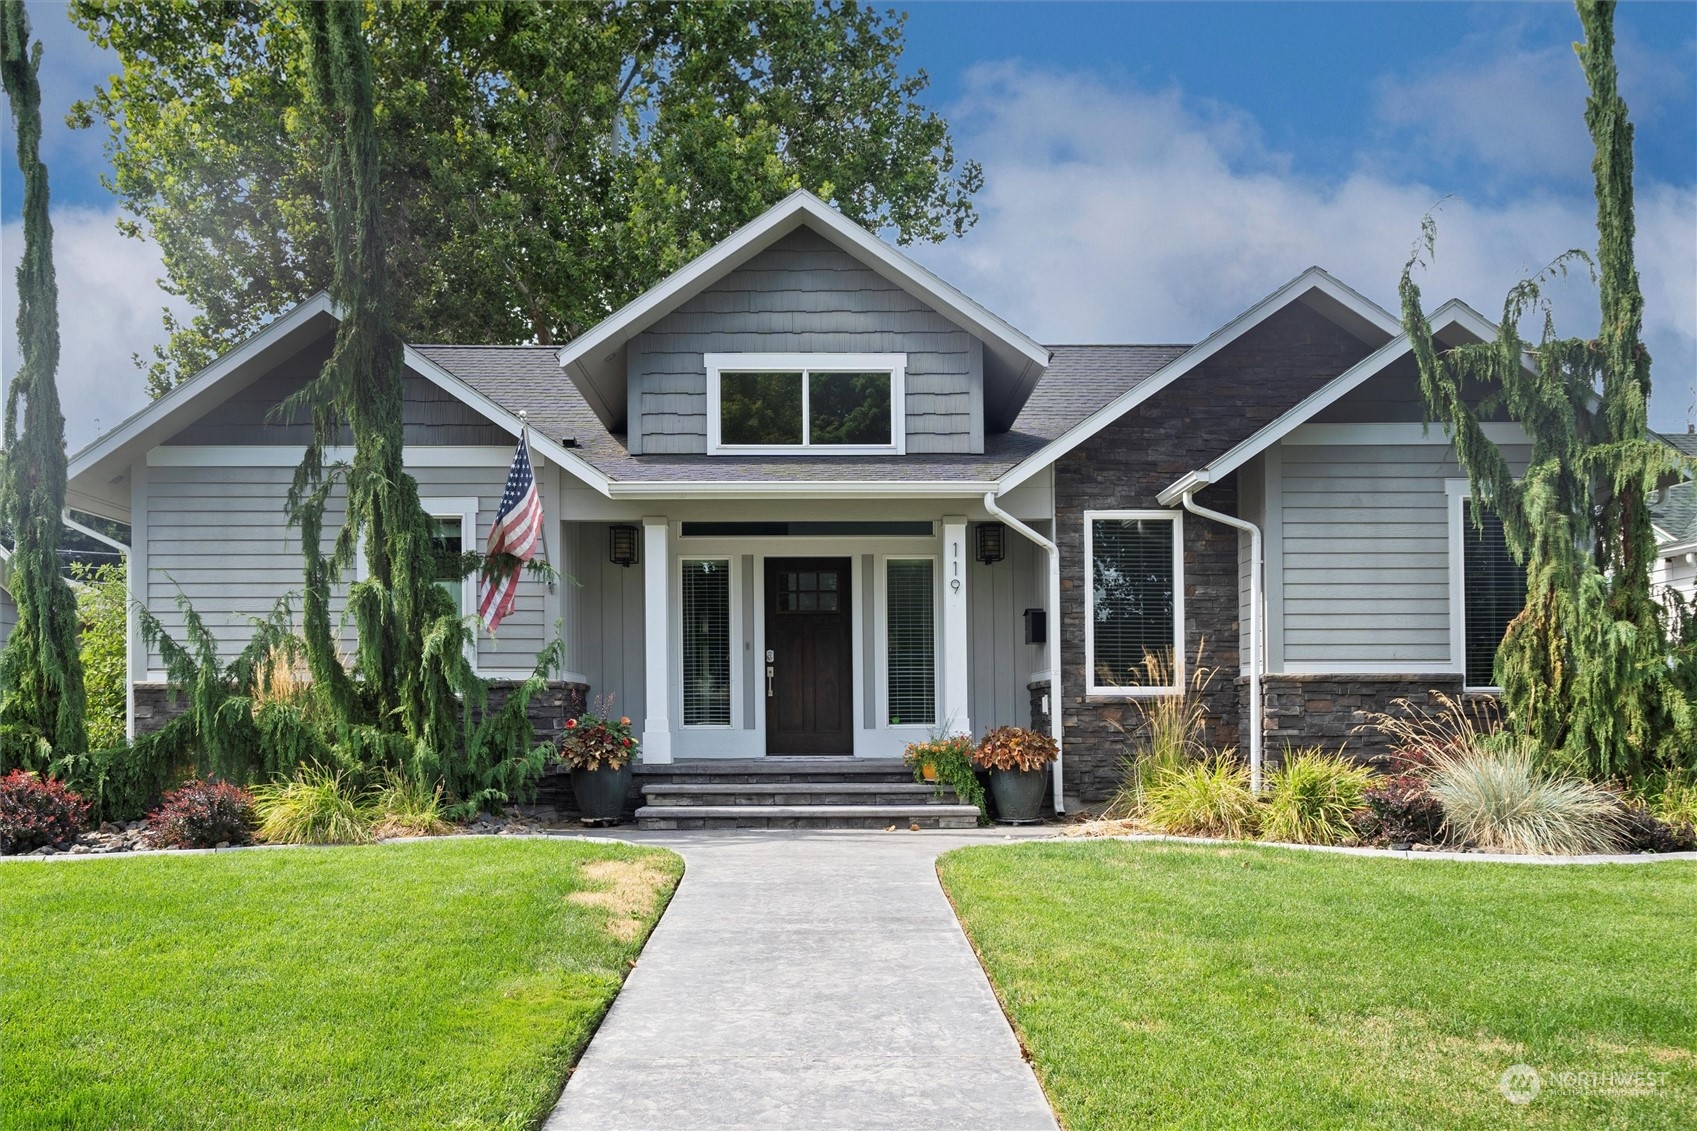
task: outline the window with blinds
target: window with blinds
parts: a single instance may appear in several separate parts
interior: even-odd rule
[[[432,546],[436,559],[436,582],[451,598],[458,613],[463,616],[469,611],[465,606],[465,589],[461,565],[461,557],[464,547],[462,518],[433,516],[431,520],[432,528]]]
[[[1092,688],[1129,689],[1161,687],[1155,672],[1171,673],[1174,669],[1180,586],[1175,551],[1177,516],[1090,517],[1089,590]]]
[[[684,726],[728,726],[731,722],[730,580],[730,563],[726,559],[682,560],[681,612],[682,622],[682,700]]]
[[[934,613],[934,562],[928,559],[896,560],[887,561],[886,607],[888,719],[890,725],[933,725],[936,721],[936,683]]]
[[[1465,685],[1473,688],[1495,686],[1494,661],[1509,622],[1523,610],[1526,597],[1525,568],[1514,561],[1508,550],[1500,518],[1487,510],[1476,514],[1470,500],[1463,500],[1462,526],[1463,596],[1463,629],[1465,660]]]

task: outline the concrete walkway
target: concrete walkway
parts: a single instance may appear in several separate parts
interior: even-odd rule
[[[712,832],[704,834],[626,834],[620,838],[668,847],[685,856],[686,876],[631,975],[572,1077],[543,1131],[692,1131],[713,1128],[1055,1131],[1055,1119],[934,874],[934,859],[943,850],[1006,835],[938,832]]]

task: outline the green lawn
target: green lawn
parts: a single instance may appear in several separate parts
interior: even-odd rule
[[[127,857],[0,865],[0,1079],[0,1126],[8,1129],[527,1128],[548,1110],[682,872],[672,853],[617,845],[534,839],[448,838],[378,846]]]
[[[1697,867],[1687,863],[1568,867],[1383,860],[1276,849],[1095,841],[964,848],[941,858],[939,873],[1068,1131],[1114,1128],[1697,1128]],[[1660,1073],[1648,1095],[1584,1094],[1575,1073]],[[1504,1070],[1520,1061],[1540,1071],[1544,1090],[1526,1106],[1510,1106],[1497,1089]]]

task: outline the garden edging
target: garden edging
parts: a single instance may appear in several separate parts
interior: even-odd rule
[[[1382,858],[1557,865],[1635,864],[1665,861],[1697,862],[1697,852],[1597,854],[1579,856],[1514,854],[1436,849],[1428,851],[1396,850],[1342,845],[1309,845],[1286,842],[1178,836],[1154,833],[1121,833],[1097,837],[1053,837],[1057,841],[1113,840],[1126,841],[1148,841],[1289,849]]]

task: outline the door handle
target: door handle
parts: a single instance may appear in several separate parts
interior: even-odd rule
[[[774,667],[769,665],[766,669],[767,685],[767,693],[769,698],[774,696],[773,685]]]

